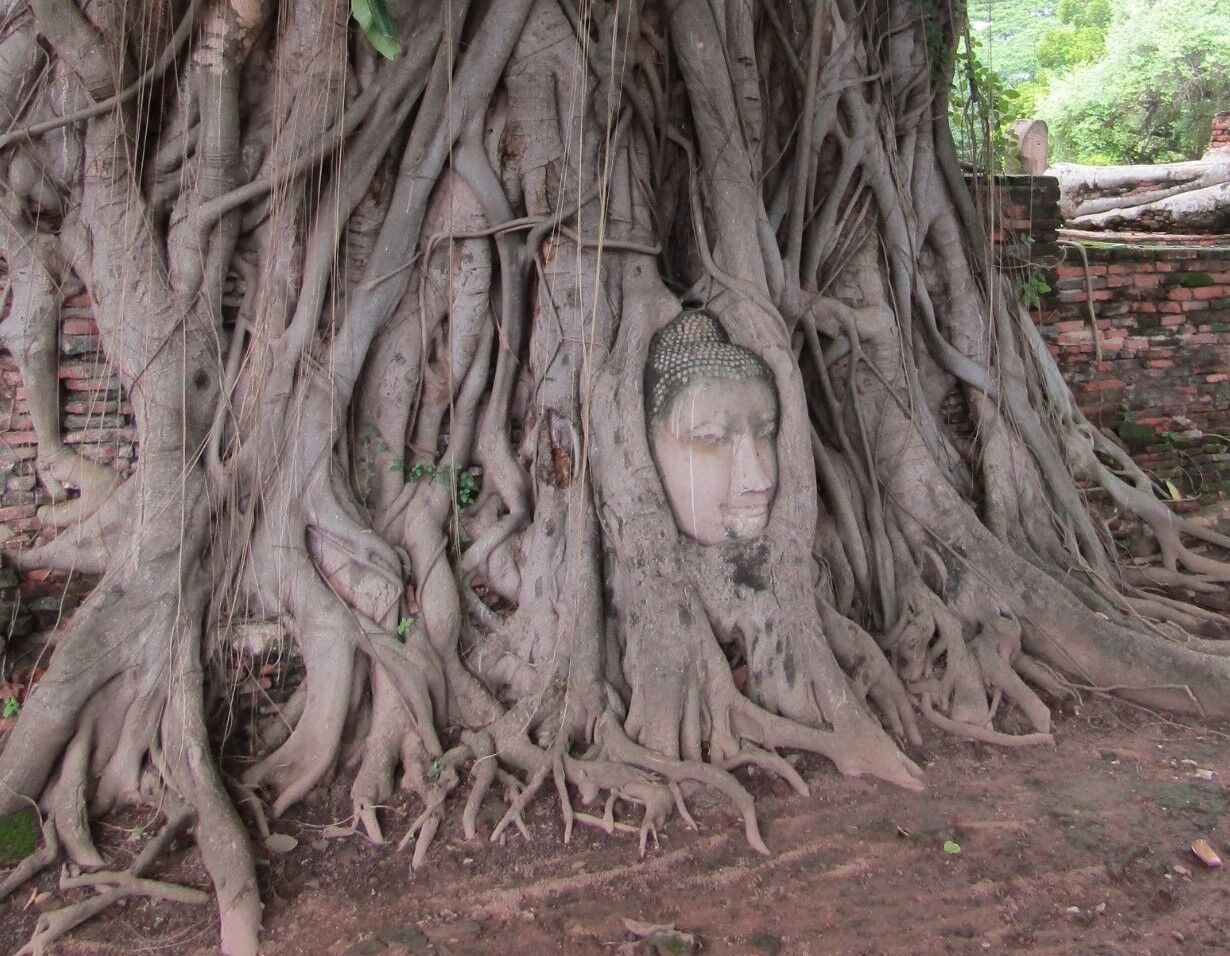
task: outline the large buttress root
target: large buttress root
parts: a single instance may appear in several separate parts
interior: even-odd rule
[[[1095,482],[1157,534],[1163,559],[1150,580],[1209,589],[1230,578],[1226,538],[1173,516],[1137,467],[1083,419],[1036,330],[995,271],[945,123],[944,97],[959,23],[933,4],[510,0],[389,3],[404,51],[390,60],[372,49],[342,0],[139,2],[110,7],[38,0],[14,12],[0,41],[0,104],[15,127],[0,139],[0,232],[9,285],[0,336],[17,359],[38,444],[37,471],[55,502],[40,517],[63,531],[15,563],[97,573],[101,580],[53,641],[50,666],[2,744],[0,811],[39,806],[47,845],[0,882],[0,896],[63,858],[82,869],[63,885],[98,892],[39,920],[30,952],[131,894],[196,905],[203,894],[149,876],[169,840],[191,828],[213,885],[224,952],[255,951],[261,911],[251,848],[236,804],[258,831],[330,779],[350,784],[354,831],[405,850],[409,868],[427,865],[446,815],[457,809],[467,840],[529,838],[532,801],[555,800],[565,841],[578,825],[634,836],[642,855],[702,788],[731,801],[752,849],[770,852],[739,769],[752,766],[809,792],[784,750],[818,752],[839,770],[921,790],[920,725],[999,746],[1053,743],[1048,700],[1090,689],[1188,713],[1230,713],[1230,645],[1211,633],[1223,620],[1148,590],[1124,574],[1076,482]],[[647,438],[642,380],[651,336],[684,310],[700,307],[765,364],[777,392],[777,492],[762,533],[703,546],[677,528]],[[107,357],[135,410],[138,464],[127,479],[78,455],[61,439],[55,361],[59,300],[86,291]],[[96,816],[128,803],[160,806],[168,821],[129,870],[113,870],[90,836]],[[408,828],[383,811],[401,788],[413,807]],[[482,808],[497,792],[506,811],[487,829]]]

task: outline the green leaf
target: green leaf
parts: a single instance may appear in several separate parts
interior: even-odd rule
[[[24,809],[0,818],[0,865],[9,865],[16,864],[35,851],[39,842],[39,826],[34,814],[29,810]]]
[[[414,616],[402,616],[399,620],[396,626],[396,633],[400,636],[404,636],[409,632],[415,621]]]
[[[481,483],[474,472],[467,470],[460,473],[457,477],[457,502],[459,506],[464,507],[472,503],[476,500],[481,489]]]
[[[1164,484],[1168,494],[1171,501],[1180,501],[1182,496],[1176,485],[1169,479],[1165,479]]]
[[[961,852],[961,847],[955,840],[946,840],[943,845],[943,853],[951,855],[959,855]]]
[[[351,0],[351,14],[377,52],[388,59],[394,59],[403,53],[399,31],[388,10],[387,0]]]
[[[9,718],[17,716],[21,711],[21,703],[15,696],[9,696],[4,699],[2,709],[0,715],[4,718]]]

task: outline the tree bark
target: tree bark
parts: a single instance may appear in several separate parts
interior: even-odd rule
[[[733,771],[750,763],[808,790],[782,751],[819,752],[843,771],[921,789],[919,724],[1014,747],[1052,742],[1047,699],[1079,689],[1108,689],[1152,706],[1224,716],[1230,712],[1230,657],[1220,641],[1193,638],[1127,581],[1077,482],[1099,485],[1156,531],[1171,581],[1230,581],[1226,538],[1183,521],[1153,497],[1147,478],[1081,416],[1028,315],[993,269],[956,161],[943,105],[961,13],[922,4],[774,4],[544,0],[389,4],[403,50],[387,60],[366,41],[342,0],[203,0],[170,4],[37,0],[0,36],[0,95],[14,128],[0,140],[9,303],[0,334],[19,359],[39,440],[39,471],[65,528],[19,566],[90,568],[101,580],[55,639],[51,662],[0,753],[0,814],[37,800],[49,818],[49,842],[80,865],[98,865],[89,821],[124,801],[169,808],[166,835],[190,823],[215,890],[225,953],[255,952],[260,918],[251,846],[236,806],[279,814],[337,775],[350,783],[356,827],[384,842],[383,807],[401,787],[420,811],[400,841],[423,866],[453,791],[469,786],[461,817],[470,837],[492,786],[503,787],[509,810],[488,836],[500,839],[545,786],[558,800],[566,838],[577,824],[638,830],[641,846],[700,788],[731,800],[753,848],[767,852],[752,799]],[[679,530],[657,465],[645,409],[644,372],[654,334],[702,306],[734,347],[764,363],[775,400],[775,492],[763,530],[704,546]],[[78,284],[89,293],[106,351],[134,405],[140,457],[130,478],[66,452],[59,432],[53,348],[58,296]],[[136,866],[97,902],[40,924],[38,947],[144,882]],[[277,656],[272,715],[251,695],[265,655]],[[951,395],[964,405],[963,425],[939,411]],[[1031,732],[1007,733],[1004,711],[1016,710]]]

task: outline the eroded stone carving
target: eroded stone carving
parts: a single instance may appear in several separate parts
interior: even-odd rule
[[[755,536],[766,526],[777,487],[777,450],[778,401],[771,371],[758,355],[731,342],[717,320],[705,310],[684,311],[654,335],[645,370],[645,408],[650,448],[678,528],[702,545]]]

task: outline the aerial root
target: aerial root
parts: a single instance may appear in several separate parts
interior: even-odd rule
[[[94,888],[102,892],[114,889],[123,890],[129,895],[140,895],[158,899],[195,905],[204,905],[210,902],[210,896],[201,890],[167,882],[135,876],[128,872],[102,871],[72,876],[62,870],[59,886],[62,891],[85,888]]]
[[[745,742],[736,755],[724,762],[723,768],[729,771],[750,765],[782,778],[798,793],[803,796],[810,796],[810,788],[790,763],[778,754],[760,748]]]
[[[599,721],[603,749],[609,757],[657,774],[668,782],[681,783],[686,781],[698,783],[716,790],[729,798],[742,818],[748,844],[758,852],[768,856],[769,851],[761,836],[753,798],[731,773],[722,767],[693,760],[678,760],[664,758],[633,742],[626,734],[609,710]],[[656,834],[656,824],[663,821],[674,802],[672,798],[664,809],[655,808],[655,816],[661,816],[650,824]],[[645,824],[642,826],[642,853],[646,833]],[[651,819],[647,804],[646,821]]]
[[[83,716],[82,725],[65,750],[59,776],[50,793],[50,816],[54,819],[57,832],[65,853],[70,860],[83,869],[102,868],[105,864],[94,845],[89,829],[88,816],[87,782],[92,736],[94,702]]]
[[[271,835],[272,831],[269,825],[262,801],[254,788],[223,774],[224,785],[234,793],[233,800],[240,813],[250,818],[259,838],[263,841]]]
[[[676,809],[687,828],[698,829],[679,784],[698,784],[728,796],[743,820],[748,842],[758,853],[769,853],[759,832],[753,798],[726,767],[689,760],[668,760],[641,747],[626,737],[612,714],[607,716],[610,723],[589,755],[580,759],[567,756],[561,744],[534,751],[532,761],[523,754],[512,761],[530,773],[523,781],[501,765],[494,740],[487,731],[463,731],[462,743],[424,768],[421,760],[408,774],[409,785],[423,797],[424,807],[397,845],[400,852],[415,841],[412,869],[420,868],[443,817],[446,798],[461,783],[460,765],[473,758],[470,774],[471,785],[461,817],[467,840],[477,838],[477,817],[486,794],[498,783],[503,785],[507,808],[491,832],[490,841],[502,843],[514,827],[526,840],[532,837],[526,821],[526,810],[549,783],[553,785],[563,821],[563,840],[569,842],[577,824],[595,827],[610,835],[618,832],[637,833],[640,855],[647,853],[651,839],[657,847],[660,827]],[[777,754],[749,744],[729,762],[731,767],[753,765],[783,778],[802,795],[810,790],[789,762]],[[619,798],[644,808],[639,825],[615,820],[614,807]],[[605,791],[605,806],[602,816],[575,809],[568,785],[578,786],[582,803],[589,804]]]
[[[544,759],[534,771],[524,786],[516,796],[494,829],[490,838],[492,842],[499,842],[508,826],[515,825],[527,840],[530,835],[523,817],[524,812],[541,788],[548,776],[552,774],[557,755],[551,755],[550,759]]]
[[[1077,699],[1079,695],[1071,683],[1045,663],[1027,654],[1023,654],[1012,665],[1020,676],[1055,699],[1060,701]]]
[[[92,886],[98,891],[98,895],[40,915],[30,940],[18,951],[17,956],[43,956],[51,944],[73,929],[125,898],[139,896],[196,904],[209,903],[209,896],[201,891],[156,880],[145,879],[145,875],[176,838],[187,829],[193,819],[191,812],[179,811],[151,840],[126,871],[99,872],[72,877],[61,875],[61,889],[73,889]]]
[[[495,780],[499,768],[493,741],[488,733],[465,731],[461,737],[473,753],[475,758],[471,770],[472,785],[462,815],[463,830],[467,840],[474,840],[477,836],[477,818],[484,798]]]
[[[1224,589],[1224,585],[1197,574],[1169,570],[1160,566],[1128,567],[1124,572],[1124,579],[1129,583],[1141,588],[1158,587],[1174,587],[1186,589],[1201,594],[1222,594]]]
[[[410,863],[413,870],[421,868],[444,814],[444,805],[449,794],[460,785],[461,777],[457,768],[472,756],[471,746],[463,744],[452,748],[441,756],[434,758],[425,766],[421,759],[414,761],[406,770],[406,784],[420,795],[424,802],[424,808],[398,844],[397,851],[401,853],[413,838],[416,846]]]
[[[1202,542],[1230,551],[1230,537],[1193,523],[1172,512],[1150,489],[1151,481],[1125,450],[1112,442],[1089,424],[1078,427],[1077,432],[1087,438],[1093,451],[1114,461],[1126,478],[1113,471],[1091,454],[1086,455],[1087,470],[1110,495],[1118,507],[1133,514],[1148,526],[1155,536],[1160,549],[1163,569],[1172,574],[1181,574],[1180,565],[1206,581],[1215,582],[1230,582],[1230,563],[1205,556],[1192,550],[1182,543],[1181,535],[1185,534]]]
[[[698,830],[698,827],[688,808],[680,785],[671,780],[668,784],[668,788],[674,800],[676,809],[682,819],[687,827],[692,830]]]
[[[1155,595],[1147,597],[1127,597],[1127,602],[1134,611],[1158,621],[1178,625],[1180,636],[1186,631],[1197,629],[1205,624],[1213,624],[1224,627],[1230,627],[1230,621],[1225,616],[1190,603],[1175,600],[1162,595]],[[1223,652],[1230,653],[1230,648]]]
[[[69,447],[62,446],[52,453],[39,455],[36,461],[36,469],[54,503],[40,507],[38,517],[44,525],[60,528],[86,520],[96,512],[121,482],[121,476],[113,470],[83,457]],[[78,498],[69,499],[65,486],[79,489]]]
[[[784,747],[816,753],[829,759],[844,776],[860,776],[869,774],[907,789],[925,790],[923,770],[903,753],[870,715],[856,712],[855,718],[838,730],[823,730],[773,712],[740,695],[732,714],[741,737],[745,737],[766,748]]]
[[[552,762],[552,774],[560,804],[564,827],[563,841],[566,845],[570,842],[573,828],[574,814],[567,788],[567,782],[562,758],[557,756]]]
[[[931,701],[930,693],[922,693],[920,705],[924,717],[934,725],[956,736],[971,740],[1005,747],[1016,748],[1041,745],[1055,745],[1054,736],[1049,733],[1034,733],[1018,735],[1002,733],[991,728],[953,720],[936,711]]]

